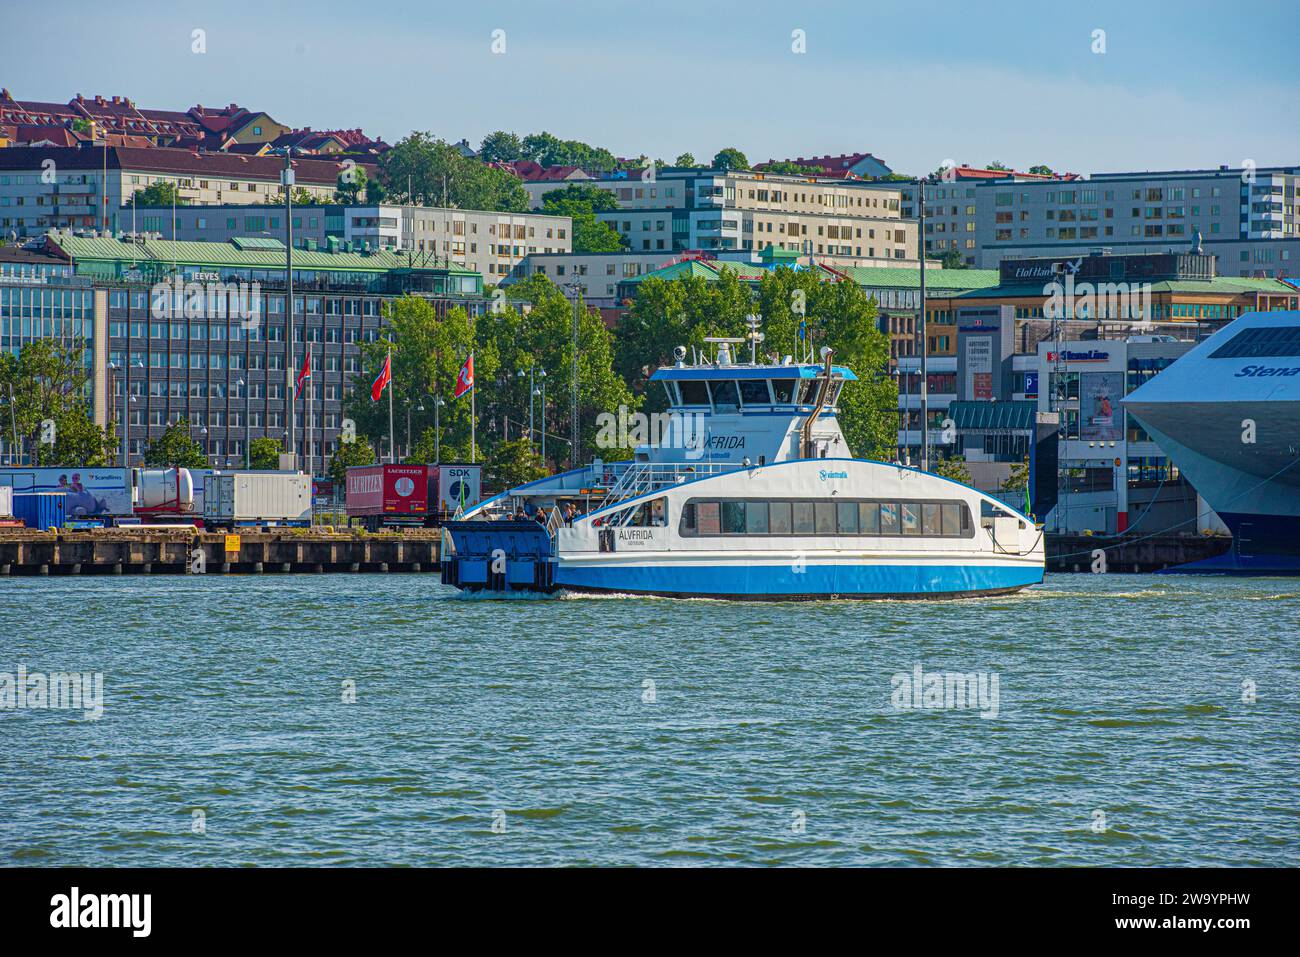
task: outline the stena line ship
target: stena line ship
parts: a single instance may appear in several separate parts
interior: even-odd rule
[[[442,582],[470,592],[588,592],[730,599],[937,598],[1009,593],[1043,581],[1044,533],[1029,516],[962,484],[906,466],[852,458],[838,422],[838,397],[857,377],[823,350],[822,363],[732,361],[737,339],[709,339],[713,354],[686,359],[686,348],[678,347],[674,366],[659,368],[650,378],[669,398],[668,428],[635,449],[633,460],[593,464],[520,486],[487,500],[443,529]]]
[[[1300,575],[1300,311],[1249,312],[1229,323],[1130,394],[1123,403],[1232,532],[1233,544],[1225,555],[1180,566],[1169,571],[1244,574]]]

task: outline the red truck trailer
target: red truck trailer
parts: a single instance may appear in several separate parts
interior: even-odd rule
[[[437,468],[428,465],[384,464],[348,468],[346,476],[345,506],[350,526],[355,518],[366,528],[373,531],[384,525],[422,526],[433,523],[437,513]]]

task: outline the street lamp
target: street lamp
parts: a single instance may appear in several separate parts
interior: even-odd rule
[[[435,463],[440,464],[440,419],[439,412],[440,408],[446,405],[445,399],[440,395],[434,397],[433,403],[435,415]]]
[[[545,398],[546,382],[546,378],[547,372],[543,369],[539,369],[537,375],[541,381],[540,388],[534,391],[540,398],[541,432],[541,457],[544,464],[546,457],[546,402]]]
[[[249,398],[249,391],[246,386],[246,382],[242,376],[237,379],[237,387],[243,391],[245,400],[244,421],[244,466],[245,470],[250,470],[250,452],[249,448],[250,438],[250,426],[249,417],[250,413]]]

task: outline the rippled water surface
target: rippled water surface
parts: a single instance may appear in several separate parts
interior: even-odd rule
[[[426,575],[14,579],[0,581],[0,672],[102,671],[106,705],[97,722],[72,711],[0,709],[0,863],[29,865],[1058,864],[1065,865],[1296,864],[1300,847],[1300,582],[1062,574],[1017,597],[952,602],[763,604],[645,599],[464,600]],[[927,670],[996,674],[998,710],[894,708],[894,675]]]

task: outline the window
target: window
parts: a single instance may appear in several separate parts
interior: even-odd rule
[[[1211,354],[1210,358],[1244,358],[1289,357],[1300,356],[1300,326],[1263,326],[1242,330]]]
[[[742,535],[864,536],[973,537],[974,531],[968,506],[963,501],[917,501],[883,502],[836,498],[818,500],[770,501],[758,499],[737,499],[717,501],[689,501],[683,508],[678,531],[685,536]]]

